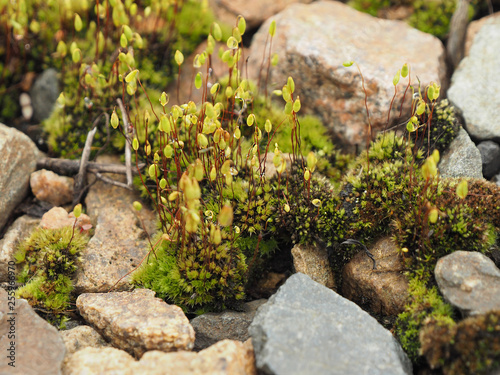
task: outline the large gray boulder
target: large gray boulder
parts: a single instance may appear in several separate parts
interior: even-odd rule
[[[302,375],[339,374],[412,374],[411,362],[391,333],[381,326],[377,321],[355,304],[345,299],[330,289],[313,281],[309,276],[298,273],[290,277],[277,293],[271,297],[267,303],[260,307],[249,329],[255,352],[257,367],[264,374]]]
[[[36,170],[36,161],[39,153],[37,148],[30,138],[23,133],[13,128],[0,123],[0,155],[3,155],[0,159],[0,231],[6,223],[10,215],[15,208],[24,198],[28,194],[30,174]]]
[[[303,111],[316,114],[329,126],[336,140],[344,149],[353,150],[355,145],[365,143],[367,122],[364,93],[359,73],[355,66],[345,68],[342,63],[352,59],[357,62],[364,76],[371,121],[374,133],[386,126],[387,116],[394,93],[393,78],[405,62],[411,66],[411,85],[418,86],[417,75],[423,87],[432,81],[440,83],[444,94],[448,84],[446,74],[445,51],[441,42],[435,37],[412,28],[403,22],[379,19],[357,11],[338,1],[318,1],[310,4],[293,4],[265,22],[253,38],[248,65],[248,71],[251,78],[258,79],[260,70],[262,86],[267,81],[271,89],[281,89],[291,75],[295,81],[295,95],[300,97]],[[276,22],[276,34],[272,42],[272,53],[278,53],[279,65],[270,69],[270,76],[266,79],[267,61],[269,46],[269,27],[273,18]],[[399,116],[399,98],[393,107],[392,120]],[[409,80],[401,78],[397,92],[402,93]]]
[[[500,53],[500,17],[493,17],[485,21],[477,33],[471,46],[468,56],[463,59],[452,77],[452,82],[447,94],[450,101],[462,111],[467,130],[473,139],[500,141]]]

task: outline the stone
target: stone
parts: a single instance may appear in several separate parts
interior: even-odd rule
[[[64,375],[108,374],[131,375],[139,374],[135,371],[135,361],[132,356],[125,351],[110,347],[102,348],[86,347],[69,356],[64,366]]]
[[[79,296],[76,302],[77,307],[82,317],[90,324],[105,338],[115,346],[139,358],[148,350],[160,350],[165,352],[179,350],[190,350],[194,347],[195,334],[193,329],[180,307],[166,304],[163,300],[154,297],[155,292],[145,289],[138,289],[132,292],[86,293]]]
[[[500,171],[500,145],[492,141],[484,141],[476,145],[481,155],[482,163],[482,173],[485,178],[490,179]]]
[[[30,177],[30,184],[32,192],[38,200],[44,201],[50,203],[55,206],[61,206],[68,203],[71,203],[73,198],[73,186],[74,182],[73,178],[62,176],[60,176],[53,172],[48,170],[43,169],[32,173]]]
[[[257,282],[255,286],[248,292],[253,296],[257,298],[268,298],[275,293],[278,288],[283,284],[286,279],[287,275],[283,273],[271,272],[265,272],[262,276]]]
[[[436,265],[434,273],[440,291],[448,302],[460,309],[465,316],[474,315],[485,313],[491,310],[500,310],[500,270],[495,266],[494,262],[484,255],[478,252],[456,251],[448,255],[439,259]]]
[[[465,44],[465,57],[469,54],[470,49],[477,33],[486,22],[493,18],[500,18],[500,12],[497,12],[481,18],[477,20],[470,22],[467,28]]]
[[[87,214],[91,217],[95,231],[86,248],[81,254],[82,262],[76,273],[75,289],[77,293],[91,293],[108,291],[112,287],[116,290],[131,290],[130,273],[137,268],[141,261],[147,254],[150,247],[140,219],[144,222],[146,229],[151,235],[156,231],[155,224],[155,214],[144,205],[142,210],[138,214],[132,206],[133,201],[140,200],[139,192],[129,190],[100,181],[93,185],[86,197]],[[98,160],[104,163],[118,162],[119,158],[102,157]],[[123,182],[126,177],[110,174],[110,178]]]
[[[306,375],[335,374],[412,374],[412,364],[394,337],[373,318],[359,307],[331,290],[315,282],[308,276],[298,273],[291,276],[275,295],[271,297],[267,303],[260,307],[249,330],[254,348],[257,368],[261,373],[268,374]]]
[[[39,77],[37,77],[30,91],[33,110],[33,116],[35,120],[40,122],[50,117],[57,99],[60,93],[59,82],[56,69],[46,69]]]
[[[372,260],[368,257],[364,251],[358,253],[344,266],[342,276],[342,295],[361,306],[366,306],[369,310],[375,314],[380,314],[386,316],[393,316],[403,312],[407,301],[408,293],[408,278],[402,273],[405,269],[403,259],[398,252],[398,247],[390,237],[384,237],[376,242],[369,250],[373,255],[376,261],[376,268],[374,271]]]
[[[25,239],[38,224],[40,219],[24,215],[15,220],[3,237],[0,241],[0,282],[4,282],[8,281],[8,262],[14,262],[14,255],[17,249],[19,242]],[[19,269],[16,264],[16,274]]]
[[[36,170],[36,162],[39,153],[36,146],[29,137],[17,130],[0,123],[0,153],[2,157],[0,161],[0,230],[4,227],[10,215],[15,208],[25,197],[28,194],[30,174]]]
[[[76,226],[75,223],[75,218],[73,212],[68,213],[64,208],[60,207],[53,207],[43,215],[39,225],[45,229],[57,229],[62,228],[67,226],[71,226],[75,225],[75,231],[76,229],[80,230],[91,223],[91,218],[87,215],[82,213],[78,219],[76,219]]]
[[[500,55],[498,51],[500,47],[500,16],[487,20],[476,34],[468,56],[464,58],[453,74],[451,85],[447,93],[449,100],[462,111],[468,133],[474,140],[491,140],[500,143],[500,85],[499,77]]]
[[[447,151],[442,155],[438,167],[441,177],[451,177],[456,178],[463,177],[482,178],[482,162],[480,152],[470,138],[466,131],[462,128],[456,137],[449,146]]]
[[[271,19],[266,20],[252,40],[248,65],[250,78],[260,82],[261,87],[266,81],[270,87],[280,89],[291,75],[295,82],[295,98],[300,97],[302,107],[301,112],[317,114],[330,129],[337,144],[346,151],[354,151],[357,145],[366,144],[367,122],[365,104],[365,94],[362,88],[360,76],[356,66],[344,67],[343,62],[351,60],[356,61],[362,72],[368,97],[368,105],[373,133],[386,128],[389,108],[394,94],[393,78],[405,62],[411,67],[411,82],[416,86],[418,76],[423,87],[433,81],[442,85],[442,93],[446,90],[448,83],[444,48],[440,40],[431,35],[419,31],[400,21],[382,20],[357,11],[338,1],[316,1],[310,4],[292,4],[272,18],[276,21],[276,34],[272,42],[272,53],[278,53],[279,65],[270,69],[270,76],[266,78],[267,66],[259,72],[263,59],[269,48],[268,38]],[[393,121],[399,117],[399,98],[393,106]],[[399,93],[405,90],[408,80],[402,78],[398,86]]]
[[[247,31],[257,28],[267,19],[271,17],[293,3],[309,3],[313,0],[276,0],[271,2],[266,0],[258,0],[250,2],[243,0],[209,0],[209,4],[214,12],[217,19],[229,25],[236,25],[236,20],[238,15],[242,15],[245,19],[247,26]]]
[[[199,350],[204,349],[220,341],[227,339],[241,341],[245,341],[249,339],[248,328],[253,319],[258,307],[265,303],[266,299],[261,299],[250,302],[244,304],[244,311],[235,311],[227,310],[220,313],[205,313],[191,320],[191,324],[195,332],[195,341],[194,350]]]
[[[250,341],[245,343],[229,340],[224,340],[198,353],[183,351],[167,353],[155,350],[146,352],[138,362],[127,353],[115,348],[95,348],[87,347],[70,356],[63,375],[108,374],[133,375],[141,374],[148,375],[203,375],[207,374],[216,375],[257,375],[254,363],[253,349]]]
[[[81,325],[71,329],[60,332],[62,338],[65,344],[66,350],[67,355],[72,354],[86,347],[99,348],[109,347],[110,346],[98,332],[94,328],[85,325]]]
[[[307,245],[297,244],[292,248],[291,252],[293,259],[294,266],[296,271],[308,275],[313,280],[331,289],[336,289],[335,279],[328,258],[327,250],[314,245]]]
[[[14,291],[7,292],[0,288],[0,341],[2,345],[2,359],[0,363],[0,374],[18,375],[52,375],[61,374],[61,367],[65,354],[65,345],[56,328],[52,326],[36,314],[26,300],[14,298]],[[9,363],[13,363],[15,367],[9,366]]]

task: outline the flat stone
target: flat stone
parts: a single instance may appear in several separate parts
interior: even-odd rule
[[[442,155],[438,167],[441,177],[451,177],[456,178],[463,177],[482,178],[482,161],[480,152],[470,138],[466,131],[462,128],[456,137],[449,146],[447,151]]]
[[[485,313],[491,310],[500,310],[500,271],[490,259],[484,255],[478,252],[456,251],[448,255],[439,259],[436,265],[434,273],[441,293],[447,301],[461,310],[464,315],[475,315]]]
[[[155,292],[145,289],[138,289],[132,292],[122,292],[83,294],[79,296],[76,302],[77,308],[84,319],[96,329],[99,333],[116,347],[126,351],[139,358],[148,350],[174,351],[179,350],[190,350],[194,347],[195,334],[193,329],[180,307],[166,304],[163,300],[154,297]]]
[[[36,170],[36,162],[39,153],[36,146],[29,137],[17,130],[0,123],[0,152],[1,156],[0,161],[0,231],[8,220],[10,215],[15,208],[24,198],[28,194],[30,174]]]
[[[360,305],[368,307],[373,313],[389,316],[396,315],[404,311],[408,295],[408,278],[402,273],[405,269],[402,257],[399,255],[397,246],[391,238],[387,237],[379,240],[369,249],[376,260],[377,267],[374,271],[372,260],[368,257],[364,251],[358,253],[343,267],[342,288],[342,295],[352,301]]]
[[[317,114],[328,125],[337,144],[345,150],[355,151],[356,145],[365,145],[367,125],[365,98],[360,75],[355,66],[347,68],[342,65],[346,61],[356,61],[364,77],[373,135],[387,126],[387,116],[394,93],[393,77],[406,62],[411,68],[411,83],[417,85],[417,76],[424,87],[432,81],[441,83],[443,93],[448,85],[445,51],[441,41],[433,36],[419,31],[400,21],[382,20],[357,11],[339,1],[316,1],[309,4],[292,4],[263,24],[252,40],[249,62],[249,76],[263,85],[267,82],[270,90],[282,88],[290,75],[295,81],[295,98],[300,97],[302,107],[301,112]],[[279,56],[278,66],[270,68],[270,76],[266,78],[267,62],[261,70],[262,60],[267,61],[269,45],[269,27],[272,20],[276,21],[276,34],[272,42],[272,52]],[[399,114],[399,98],[393,108],[392,120],[396,121]],[[401,94],[409,81],[402,77],[397,88]]]
[[[66,347],[66,351],[67,355],[72,354],[82,349],[87,347],[98,348],[108,347],[111,345],[106,342],[102,336],[93,328],[85,325],[81,325],[71,329],[60,332]]]
[[[492,140],[500,143],[500,85],[500,78],[499,74],[500,58],[500,17],[493,17],[486,21],[476,34],[468,55],[461,62],[452,77],[452,82],[447,94],[451,102],[462,111],[468,133],[476,140]]]
[[[14,255],[17,250],[18,244],[28,236],[29,236],[32,230],[37,226],[40,221],[40,219],[24,215],[15,220],[3,237],[0,241],[0,282],[4,282],[8,281],[8,262],[14,262]],[[15,264],[16,274],[21,269]]]
[[[135,375],[135,361],[133,357],[125,351],[110,347],[102,348],[86,347],[69,356],[64,368],[64,375],[104,374]],[[140,373],[145,375],[145,372]]]
[[[325,248],[321,248],[313,245],[307,245],[297,244],[292,248],[291,252],[293,259],[294,266],[296,271],[308,275],[313,280],[326,287],[332,289],[336,288],[335,280],[332,269],[329,262],[327,252]]]
[[[140,199],[138,191],[130,191],[120,187],[104,183],[100,181],[91,188],[86,198],[87,213],[94,224],[95,231],[86,248],[82,252],[82,266],[78,268],[75,278],[75,289],[77,293],[91,293],[108,291],[112,287],[116,290],[128,290],[133,289],[129,282],[131,272],[136,269],[149,250],[149,243],[139,218],[141,218],[146,226],[147,231],[151,236],[155,231],[155,214],[144,205],[142,210],[138,213],[134,210],[132,203]],[[116,162],[117,158],[109,157],[101,157],[100,162]],[[124,176],[113,175],[109,177],[124,182]]]
[[[38,200],[44,201],[50,203],[55,206],[60,206],[72,202],[73,196],[73,187],[74,181],[72,177],[60,176],[53,172],[48,170],[42,169],[32,173],[30,177],[30,184],[32,192]]]
[[[8,294],[5,290],[0,288],[0,341],[2,345],[2,359],[0,363],[0,374],[41,375],[52,375],[61,374],[61,367],[65,354],[65,345],[57,329],[38,316],[25,299],[14,299],[13,291]],[[15,367],[10,366],[9,363],[13,363]]]
[[[244,304],[244,311],[233,311],[229,310],[218,313],[205,313],[191,320],[191,324],[195,332],[196,337],[194,350],[199,350],[204,349],[220,341],[227,339],[241,341],[245,341],[249,339],[248,328],[254,317],[258,307],[265,303],[266,299],[262,299],[249,302]]]
[[[359,307],[331,290],[315,282],[308,276],[298,273],[291,276],[275,295],[271,297],[267,303],[260,307],[249,329],[252,338],[258,371],[265,374],[301,375],[340,374],[412,374],[412,364],[394,337],[373,318]]]

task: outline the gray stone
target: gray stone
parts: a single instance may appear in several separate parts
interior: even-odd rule
[[[385,237],[376,242],[369,250],[373,255],[376,260],[377,269],[373,269],[373,264],[371,259],[362,251],[354,256],[344,267],[342,273],[342,295],[355,303],[368,307],[372,313],[390,316],[396,315],[404,311],[408,296],[408,278],[404,273],[405,267],[403,259],[398,251],[398,247],[391,238]]]
[[[55,103],[60,93],[58,78],[56,69],[46,69],[35,81],[30,91],[33,110],[33,116],[35,120],[42,121],[50,117]]]
[[[260,307],[249,329],[254,347],[257,367],[263,374],[304,374],[412,374],[411,362],[394,337],[373,318],[356,305],[329,289],[315,282],[308,276],[298,273],[290,277],[286,282],[268,302]]]
[[[0,242],[0,282],[4,282],[8,281],[8,263],[14,261],[14,255],[17,249],[19,242],[23,241],[39,223],[40,219],[25,215],[18,218],[9,228]],[[19,270],[16,264],[16,272]]]
[[[116,347],[126,351],[139,358],[148,350],[172,351],[181,350],[190,350],[194,347],[195,334],[193,329],[180,307],[166,304],[163,300],[154,297],[155,292],[145,289],[138,289],[133,292],[122,292],[83,294],[79,296],[76,302],[77,308],[84,319],[96,329],[99,333]]]
[[[491,310],[500,310],[500,271],[490,259],[484,255],[478,252],[456,251],[438,260],[435,269],[435,277],[441,292],[447,301],[460,309],[464,315],[475,315],[485,313]]]
[[[492,178],[496,174],[500,171],[500,145],[492,141],[483,141],[476,146],[480,152],[482,160],[483,172],[484,177],[488,179]]]
[[[24,134],[15,129],[0,123],[0,155],[3,155],[0,159],[0,230],[2,229],[14,209],[24,198],[28,192],[30,174],[36,170],[36,162],[39,152],[34,143]]]
[[[88,194],[86,200],[87,213],[94,224],[95,232],[81,256],[82,262],[76,273],[75,290],[79,293],[90,293],[107,291],[112,287],[116,290],[128,290],[132,288],[129,282],[131,272],[136,269],[149,250],[149,244],[139,217],[143,220],[147,230],[152,235],[155,230],[155,216],[146,206],[138,213],[132,208],[132,203],[140,199],[138,191],[130,191],[117,186],[104,183],[100,181],[93,185]],[[117,158],[101,157],[101,162],[116,162]],[[123,182],[125,176],[110,175],[109,177]]]
[[[499,73],[500,61],[500,17],[493,17],[485,22],[477,33],[470,49],[468,56],[463,59],[452,77],[452,82],[447,94],[450,101],[462,111],[467,130],[472,138],[479,140],[492,140],[500,143],[500,77]]]
[[[447,151],[441,157],[438,167],[442,177],[452,177],[456,178],[463,177],[482,178],[482,162],[480,152],[470,138],[466,131],[462,128],[457,136],[449,146]]]
[[[382,20],[357,11],[338,1],[317,1],[310,4],[293,4],[264,23],[254,37],[251,46],[248,67],[249,77],[260,82],[261,86],[268,82],[270,89],[281,89],[291,75],[295,82],[295,98],[299,96],[302,104],[301,112],[317,114],[331,129],[335,140],[343,149],[352,150],[366,142],[367,122],[365,104],[365,94],[362,88],[361,79],[356,66],[344,67],[343,62],[353,60],[357,62],[364,77],[373,132],[386,128],[388,111],[394,94],[393,78],[405,62],[411,66],[411,84],[417,85],[416,75],[424,87],[432,81],[440,83],[444,93],[448,84],[446,74],[445,51],[441,41],[433,36],[419,31],[400,21]],[[269,27],[272,20],[276,20],[276,34],[272,42],[272,53],[278,53],[279,65],[270,69],[270,76],[266,78],[268,49]],[[409,81],[401,78],[397,90],[402,93]],[[395,121],[399,115],[399,105],[394,105],[391,118]],[[259,70],[264,59],[264,68]]]
[[[267,300],[261,299],[244,304],[244,311],[232,311],[228,310],[220,313],[206,313],[191,320],[191,324],[195,331],[196,335],[194,350],[199,350],[204,349],[222,340],[227,339],[242,341],[246,341],[249,337],[248,328],[252,321],[257,310]]]
[[[4,289],[0,289],[0,341],[2,345],[2,357],[0,363],[0,374],[18,375],[52,375],[61,374],[61,367],[65,354],[65,345],[57,329],[38,316],[26,300],[13,298],[13,292],[7,293]],[[15,367],[9,366],[12,360]],[[6,356],[13,356],[12,359]],[[12,345],[13,350],[9,349]]]

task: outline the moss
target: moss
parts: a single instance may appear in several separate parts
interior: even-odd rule
[[[500,311],[493,311],[488,313],[468,318],[455,324],[442,325],[439,321],[429,317],[420,333],[421,350],[432,369],[441,369],[446,375],[485,374],[491,374],[500,368]]]
[[[26,240],[21,242],[15,255],[16,262],[21,263],[23,267],[18,279],[20,283],[26,284],[17,291],[18,297],[27,299],[31,305],[56,315],[63,312],[69,307],[70,295],[73,288],[71,279],[76,271],[78,256],[88,241],[88,237],[76,231],[73,235],[73,227],[65,227],[60,229],[50,229],[36,228]]]

